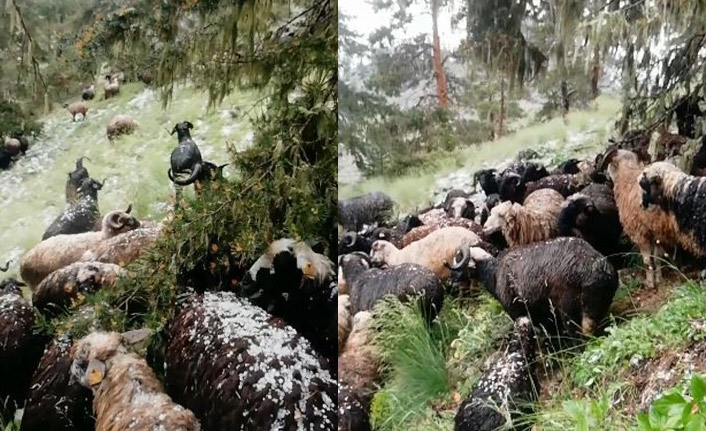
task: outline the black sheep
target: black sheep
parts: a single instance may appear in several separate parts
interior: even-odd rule
[[[525,183],[523,189],[524,194],[523,194],[522,199],[538,189],[552,189],[560,193],[563,197],[567,197],[579,191],[581,187],[576,176],[568,174],[561,174],[559,175],[552,175],[541,178],[535,181]]]
[[[622,227],[620,223],[618,209],[614,199],[612,187],[602,184],[590,184],[578,193],[569,197],[564,204],[558,218],[558,232],[560,236],[575,236],[584,239],[598,251],[607,256],[613,255],[622,251],[619,244],[622,233]]]
[[[34,327],[36,320],[35,313],[30,303],[23,298],[20,288],[23,284],[13,279],[3,280],[0,286],[0,383],[0,416],[10,417],[15,408],[19,408],[23,404],[34,370],[41,357],[44,347],[44,338],[35,332]],[[7,415],[3,415],[3,408],[7,410]]]
[[[281,318],[311,342],[312,346],[322,355],[334,364],[337,356],[337,295],[333,264],[326,256],[316,253],[305,243],[285,238],[272,243],[267,250],[250,269],[242,284],[240,294],[250,299],[252,303],[264,309],[273,316]]]
[[[367,399],[362,399],[362,396],[354,391],[343,382],[339,382],[338,393],[338,431],[371,431],[369,415],[369,403]]]
[[[618,284],[617,272],[607,259],[582,239],[562,237],[547,241],[520,246],[500,254],[497,258],[477,247],[459,250],[451,267],[455,278],[462,280],[476,273],[484,286],[502,305],[507,314],[513,319],[529,315],[534,323],[543,326],[552,333],[575,335],[580,330],[585,334],[592,334],[608,313]]]
[[[366,225],[371,225],[375,223],[382,224],[386,223],[391,217],[394,203],[391,197],[382,192],[372,192],[367,194],[347,199],[339,200],[337,204],[338,216],[338,222],[344,229],[358,232]]]
[[[89,159],[85,156],[76,160],[75,170],[68,173],[68,177],[65,188],[66,203],[73,204],[77,202],[78,198],[78,189],[85,178],[89,178],[88,170],[83,165],[83,159]]]
[[[495,169],[484,169],[478,171],[474,173],[473,178],[473,184],[474,188],[477,183],[480,184],[481,188],[487,196],[493,194],[497,194],[499,191],[498,180]]]
[[[579,166],[580,160],[575,158],[571,158],[559,164],[556,169],[553,173],[556,174],[578,174],[580,171]]]
[[[231,430],[254,431],[269,429],[287,430],[292,429],[333,430],[336,423],[336,381],[331,377],[326,361],[318,357],[307,341],[292,328],[232,293],[208,293],[194,297],[177,315],[171,325],[166,347],[165,385],[168,394],[178,403],[194,412],[200,421],[204,431],[222,431]]]
[[[358,253],[354,253],[341,258],[340,266],[343,278],[349,289],[351,315],[364,311],[370,310],[386,296],[391,295],[403,301],[419,295],[421,300],[420,304],[427,319],[430,323],[441,310],[443,304],[444,292],[441,282],[431,271],[419,265],[411,264],[403,264],[391,267],[387,269],[371,268],[369,258],[365,255]]]
[[[47,229],[43,235],[42,240],[61,234],[73,234],[93,231],[100,219],[100,213],[98,207],[98,191],[102,189],[104,183],[100,183],[90,178],[84,178],[81,183],[77,191],[78,199],[75,204],[71,204],[64,212],[57,217]]]
[[[33,376],[24,411],[20,431],[94,431],[94,423],[91,390],[87,389],[71,378],[70,368],[73,361],[70,352],[73,342],[68,336],[61,336],[51,343],[45,352]]]
[[[9,152],[4,148],[0,148],[0,170],[3,170],[8,169],[11,164],[13,160],[12,158],[12,154]]]
[[[521,317],[515,323],[515,329],[510,342],[502,357],[491,366],[474,386],[471,394],[460,406],[455,417],[454,431],[495,431],[509,425],[516,430],[524,430],[530,428],[528,423],[516,424],[518,420],[523,421],[522,416],[531,412],[530,403],[536,401],[538,390],[538,383],[533,365],[536,353],[536,341],[531,321],[525,317]],[[508,416],[511,420],[511,424],[505,424]]]
[[[191,137],[190,130],[194,127],[192,123],[185,121],[176,124],[172,130],[171,134],[177,133],[178,145],[172,152],[170,158],[171,167],[168,172],[169,179],[174,183],[181,186],[186,186],[191,184],[201,177],[204,166],[200,150]],[[187,179],[181,180],[175,177],[179,175],[190,175]]]
[[[367,229],[363,232],[357,233],[353,231],[347,231],[340,239],[338,243],[338,255],[340,256],[358,251],[366,253],[370,253],[370,251],[372,244],[377,238],[373,236],[374,232],[379,228]],[[384,227],[379,229],[385,229]]]

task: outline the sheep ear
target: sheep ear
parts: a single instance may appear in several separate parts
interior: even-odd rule
[[[194,127],[192,123],[187,121],[186,123],[188,128],[190,129],[194,129],[192,128]]]
[[[139,343],[147,338],[152,335],[153,331],[147,328],[142,329],[129,331],[121,334],[121,339],[124,344],[129,345]]]
[[[99,360],[95,359],[91,359],[87,367],[84,377],[86,383],[91,387],[99,385],[103,380],[106,374],[106,367],[105,363]]]

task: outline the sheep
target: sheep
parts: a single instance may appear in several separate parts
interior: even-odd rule
[[[560,193],[563,197],[567,197],[579,191],[582,186],[578,179],[578,175],[566,174],[561,174],[544,177],[538,180],[526,183],[523,189],[524,193],[523,197],[524,199],[532,193],[541,189],[552,189]]]
[[[0,170],[4,170],[9,168],[13,160],[12,154],[3,147],[4,148],[0,148]]]
[[[73,340],[68,336],[64,335],[57,338],[46,349],[33,375],[24,410],[20,431],[95,431],[95,421],[92,414],[92,394],[90,390],[84,387],[71,377],[71,366],[72,362],[71,351]]]
[[[92,84],[83,88],[82,93],[82,97],[83,101],[86,101],[93,100],[95,96],[95,86],[96,85]]]
[[[468,199],[471,195],[463,190],[455,189],[448,192],[442,206],[448,217],[453,218],[462,217],[470,219],[473,219],[475,215],[475,207],[472,201]]]
[[[20,273],[23,280],[33,289],[47,276],[53,272],[82,259],[86,251],[98,246],[103,241],[139,227],[139,222],[127,212],[117,211],[110,211],[103,219],[101,232],[87,232],[79,234],[63,235],[58,235],[42,241],[25,254],[20,264]]]
[[[369,227],[362,232],[346,231],[340,239],[338,243],[338,255],[340,256],[358,251],[369,253],[373,242],[376,239],[381,239],[380,236],[383,238],[393,235],[394,229],[384,228]]]
[[[348,230],[359,231],[365,224],[369,225],[375,223],[381,224],[387,222],[391,215],[394,203],[391,197],[382,192],[372,192],[367,194],[347,199],[339,200],[337,204],[338,214],[338,222],[344,229]]]
[[[575,158],[571,158],[560,163],[557,167],[551,174],[576,174],[580,172],[579,166],[580,160]]]
[[[104,101],[110,98],[118,95],[120,91],[120,83],[118,77],[114,77],[107,74],[105,78],[107,82],[104,86]]]
[[[171,167],[168,173],[169,179],[175,184],[182,186],[186,186],[195,182],[201,175],[201,171],[203,167],[203,160],[199,149],[191,137],[190,130],[193,129],[193,124],[187,121],[176,123],[171,134],[177,133],[178,145],[172,152],[170,158]],[[186,174],[190,176],[184,180],[179,180],[176,176],[182,174]]]
[[[338,341],[338,352],[342,351],[346,341],[351,331],[351,327],[350,302],[349,295],[338,294],[338,305],[337,315]]]
[[[646,268],[646,285],[651,288],[655,288],[661,281],[661,256],[665,255],[665,248],[676,246],[679,242],[678,235],[671,217],[665,211],[647,211],[642,206],[642,189],[638,181],[644,166],[635,153],[613,147],[607,151],[600,166],[600,170],[607,168],[608,174],[612,180],[614,195],[619,214],[620,221],[624,231],[640,251]]]
[[[201,421],[204,430],[244,430],[287,429],[332,430],[337,419],[335,407],[336,382],[330,375],[327,362],[316,355],[310,344],[293,329],[264,311],[231,293],[206,293],[193,297],[177,314],[170,327],[166,348],[165,378],[167,390],[177,402],[192,410]]]
[[[539,390],[539,384],[534,368],[537,345],[531,321],[526,317],[521,317],[515,321],[513,337],[499,360],[495,361],[474,386],[470,395],[463,402],[456,413],[454,431],[493,431],[507,427],[508,418],[510,429],[529,429],[528,425],[521,426],[515,422],[531,412],[530,403],[536,401]]]
[[[396,247],[401,248],[407,247],[409,245],[424,238],[430,234],[440,229],[447,227],[462,227],[471,231],[480,237],[483,233],[483,227],[472,220],[465,218],[443,218],[432,223],[423,225],[411,230],[401,238],[396,241],[391,241]],[[387,239],[385,238],[377,238],[380,239]]]
[[[12,156],[16,156],[20,154],[22,147],[22,143],[17,139],[8,137],[4,137],[4,149]]]
[[[493,208],[488,219],[485,224],[483,234],[487,237],[500,230],[507,243],[511,247],[549,239],[557,236],[557,221],[564,198],[556,191],[549,189],[542,189],[533,193],[526,198],[523,205],[506,201]]]
[[[62,106],[70,113],[72,117],[72,121],[75,122],[77,115],[81,114],[83,120],[85,120],[87,115],[88,109],[88,105],[84,102],[76,102],[71,104],[66,103]]]
[[[464,280],[471,273],[477,274],[486,290],[494,296],[513,320],[523,316],[529,316],[535,324],[544,326],[549,332],[576,334],[578,327],[584,335],[593,335],[597,326],[608,314],[618,283],[617,272],[607,259],[582,239],[570,237],[562,237],[533,244],[516,247],[495,258],[485,251],[477,247],[459,249],[451,266],[455,279]]]
[[[54,316],[67,307],[81,295],[91,294],[105,287],[113,286],[119,276],[123,275],[124,271],[118,265],[95,262],[75,262],[52,273],[43,279],[33,292],[33,305],[45,315]]]
[[[21,284],[12,279],[3,281],[0,293],[0,383],[0,415],[3,407],[9,409],[11,414],[15,407],[19,408],[22,405],[35,368],[40,359],[44,346],[44,337],[40,336],[33,328],[36,322],[36,316],[30,303],[23,298],[20,288]]]
[[[93,396],[93,410],[96,416],[95,431],[125,431],[137,429],[147,431],[171,430],[176,431],[199,431],[201,426],[192,412],[177,404],[163,392],[155,374],[144,359],[127,352],[126,345],[140,338],[129,334],[124,334],[101,332],[93,332],[77,342],[71,349],[72,362],[71,367],[71,375],[84,387],[91,389]]]
[[[124,267],[136,260],[148,252],[150,248],[164,232],[164,225],[159,225],[152,227],[143,227],[139,225],[119,235],[114,235],[99,242],[84,251],[80,258],[81,261],[91,261],[114,264],[119,266]]]
[[[68,173],[68,177],[65,188],[65,195],[67,204],[71,205],[77,203],[79,198],[78,194],[78,190],[82,182],[86,179],[90,177],[87,169],[83,165],[83,159],[89,159],[84,156],[76,160],[75,170]]]
[[[29,139],[21,132],[19,133],[14,133],[12,136],[13,139],[15,139],[20,142],[20,151],[23,155],[26,154],[26,153],[29,148]]]
[[[349,289],[350,301],[350,314],[354,315],[361,311],[372,310],[375,305],[387,296],[391,295],[403,301],[420,297],[420,307],[430,323],[441,310],[444,298],[444,289],[439,279],[428,269],[420,265],[405,263],[393,266],[387,269],[371,268],[369,259],[366,255],[359,253],[342,256],[340,264],[342,277]]]
[[[314,252],[306,243],[288,238],[283,238],[271,243],[266,251],[251,267],[241,285],[241,295],[250,299],[253,304],[262,308],[274,316],[282,319],[310,342],[313,348],[333,363],[338,353],[334,340],[334,328],[337,305],[333,263],[324,255]]]
[[[369,253],[373,241],[380,239],[389,241],[399,248],[404,246],[401,245],[406,235],[420,227],[426,226],[430,228],[433,226],[424,225],[418,216],[414,215],[408,215],[398,222],[394,228],[380,227],[373,229],[371,237],[367,238],[369,243],[366,242],[367,249],[361,247],[361,250],[353,250],[350,247],[350,252],[357,251],[361,251]],[[445,221],[447,225],[457,225],[464,226],[472,224],[472,221],[467,219],[449,219],[444,217],[441,224],[433,224],[437,228],[443,226]],[[431,229],[427,232],[430,232],[437,229]],[[338,253],[342,255],[347,253]]]
[[[74,234],[92,231],[100,218],[100,214],[97,201],[98,197],[98,191],[102,189],[104,182],[100,183],[90,178],[85,178],[81,182],[77,191],[78,199],[75,204],[70,204],[52,223],[46,230],[42,237],[42,241],[54,236],[64,234]]]
[[[499,193],[498,179],[496,175],[496,169],[484,169],[475,172],[473,176],[473,184],[474,188],[478,183],[486,196]]]
[[[370,429],[368,413],[373,395],[380,378],[380,370],[381,362],[377,350],[373,344],[372,323],[372,316],[370,312],[358,312],[354,317],[353,329],[338,361],[339,377],[339,403],[338,410],[339,430],[353,430]]]
[[[447,265],[453,259],[456,249],[460,247],[480,245],[481,240],[478,235],[465,228],[452,226],[437,230],[420,240],[412,243],[403,249],[399,249],[389,242],[380,240],[374,242],[372,248],[372,261],[376,264],[386,264],[392,266],[407,263],[416,264],[428,268],[442,281],[447,280],[450,274]]]
[[[153,76],[151,72],[147,71],[143,71],[138,73],[138,79],[146,85],[151,85],[153,81]]]
[[[558,217],[557,226],[559,236],[574,236],[582,238],[604,255],[610,256],[620,251],[619,243],[622,232],[618,210],[613,194],[613,189],[604,184],[590,184],[578,193],[571,196],[565,201]]]
[[[668,214],[672,220],[673,228],[677,233],[676,238],[679,245],[694,255],[701,257],[706,256],[706,228],[704,224],[706,217],[703,208],[706,201],[706,179],[688,175],[675,166],[665,162],[655,162],[644,169],[640,176],[639,184],[643,191],[642,196],[643,208],[652,208],[647,211],[653,214],[658,212]]]
[[[677,156],[681,153],[681,149],[687,142],[687,138],[680,135],[668,132],[664,126],[659,129],[659,136],[654,145],[652,161],[662,161]]]
[[[108,138],[111,143],[119,136],[132,134],[139,126],[139,124],[136,120],[129,116],[125,115],[116,115],[111,119],[106,128],[106,133]]]

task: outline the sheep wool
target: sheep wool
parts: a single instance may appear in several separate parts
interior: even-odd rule
[[[72,379],[70,371],[72,362],[71,351],[73,340],[66,336],[61,336],[53,341],[46,350],[33,376],[24,411],[20,431],[94,431],[95,422],[92,412],[92,392]]]
[[[192,412],[175,403],[164,393],[156,376],[145,360],[134,354],[128,353],[123,344],[124,337],[116,333],[94,332],[78,341],[73,347],[71,353],[73,360],[70,373],[83,385],[92,389],[93,395],[93,409],[96,416],[96,431],[127,431],[131,430],[152,431],[200,431],[201,427]]]
[[[327,363],[316,355],[308,342],[280,320],[230,293],[208,293],[192,299],[177,315],[171,327],[166,349],[166,387],[175,400],[193,411],[201,420],[204,431],[333,430],[336,423],[336,383],[327,369]]]
[[[337,314],[338,321],[338,352],[342,351],[348,336],[351,331],[351,318],[349,309],[350,307],[349,295],[338,295],[338,316]]]

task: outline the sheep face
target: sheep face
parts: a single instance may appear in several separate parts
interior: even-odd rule
[[[577,194],[570,197],[563,206],[570,209],[573,214],[575,214],[574,226],[580,228],[586,226],[592,218],[598,216],[599,212],[594,203],[589,197],[581,194]]]
[[[343,293],[342,286],[346,292],[349,290],[349,280],[357,274],[364,272],[370,268],[370,258],[362,253],[354,253],[343,256],[339,259],[339,293]]]
[[[494,207],[491,211],[489,216],[484,225],[484,229],[483,231],[484,235],[490,235],[501,230],[504,225],[506,221],[506,218],[511,209],[513,204],[509,201],[506,201]]]
[[[77,342],[72,349],[72,355],[71,376],[82,385],[96,392],[99,388],[105,377],[110,370],[111,359],[117,355],[127,353],[124,344],[133,344],[141,341],[151,334],[149,330],[138,330],[120,334],[116,333],[96,332],[90,334]]]
[[[616,150],[614,149],[606,154],[601,164],[601,168],[605,168],[607,165],[607,171],[610,178],[615,182],[617,177],[619,168],[621,165],[635,167],[639,166],[641,162],[636,154],[630,151],[620,149]]]
[[[461,218],[473,219],[475,214],[475,209],[474,205],[472,201],[465,198],[459,197],[451,200],[448,206],[447,211],[447,216],[453,218]]]
[[[373,243],[371,250],[371,259],[373,264],[377,265],[381,265],[387,262],[391,256],[397,249],[393,244],[387,241],[382,240],[378,240]]]

